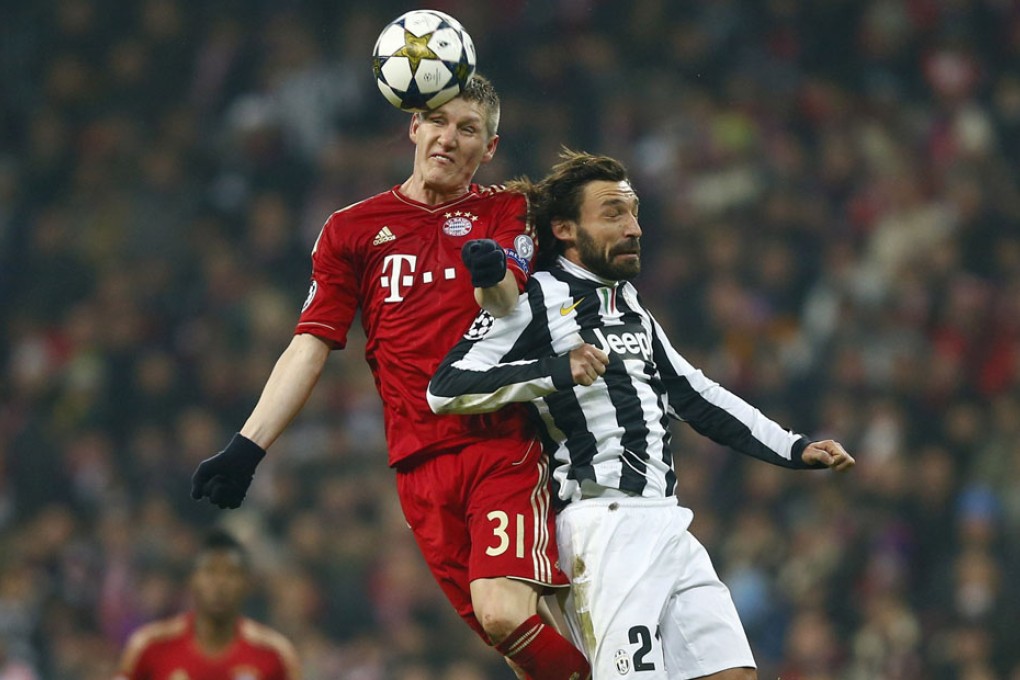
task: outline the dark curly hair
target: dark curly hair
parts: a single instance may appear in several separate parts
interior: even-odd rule
[[[561,161],[553,166],[549,174],[537,183],[525,178],[518,178],[508,184],[508,188],[523,193],[528,197],[530,222],[535,226],[538,247],[535,263],[535,270],[548,269],[564,251],[564,243],[553,236],[551,225],[556,220],[578,220],[585,186],[594,181],[629,181],[627,170],[622,163],[611,157],[576,151],[564,147],[559,156]]]

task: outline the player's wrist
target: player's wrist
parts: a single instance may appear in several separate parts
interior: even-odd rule
[[[266,454],[266,450],[250,439],[239,432],[232,437],[232,438],[224,450],[224,454],[229,458],[235,461],[242,462],[253,470]]]
[[[558,356],[550,357],[542,360],[545,365],[545,369],[552,379],[554,387],[558,390],[565,390],[572,389],[576,384],[572,374],[570,357],[569,353]]]

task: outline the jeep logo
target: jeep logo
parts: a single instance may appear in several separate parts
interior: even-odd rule
[[[643,330],[637,331],[625,330],[626,326],[618,327],[596,328],[593,331],[598,341],[600,348],[608,354],[612,353],[620,355],[625,359],[635,359],[647,361],[652,361],[652,348],[648,333]]]

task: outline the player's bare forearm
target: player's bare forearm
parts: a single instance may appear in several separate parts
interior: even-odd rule
[[[519,295],[517,282],[512,272],[507,271],[502,281],[494,286],[483,288],[475,288],[474,293],[476,301],[480,307],[484,309],[497,319],[509,314],[516,306]]]
[[[306,333],[295,336],[278,360],[252,413],[242,428],[240,433],[264,449],[268,449],[303,407],[320,376],[330,351],[329,344],[316,337]]]

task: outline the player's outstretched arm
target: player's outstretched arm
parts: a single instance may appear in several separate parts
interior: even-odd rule
[[[236,434],[222,451],[200,463],[192,477],[192,496],[196,501],[208,497],[212,503],[222,508],[238,508],[243,501],[257,466],[264,456],[266,450],[278,437],[304,405],[319,377],[331,348],[325,341],[308,334],[295,336],[276,364],[253,412],[240,432]]]
[[[311,334],[300,334],[294,336],[290,344],[279,358],[252,413],[240,431],[241,434],[264,449],[268,449],[304,406],[320,376],[331,349],[327,342]]]
[[[804,450],[802,454],[802,460],[809,465],[823,465],[837,471],[847,471],[855,465],[855,460],[843,447],[840,443],[832,440],[824,440],[810,443]]]

